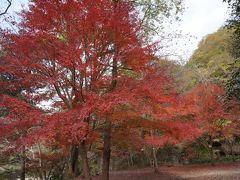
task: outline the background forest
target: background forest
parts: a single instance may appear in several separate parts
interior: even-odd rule
[[[79,177],[89,180],[96,175],[105,180],[109,180],[109,171],[152,167],[156,174],[162,164],[168,165],[223,162],[240,160],[240,113],[239,109],[240,91],[240,21],[240,4],[238,0],[227,1],[231,14],[225,25],[216,32],[204,37],[187,63],[183,63],[166,55],[165,48],[169,45],[165,42],[173,39],[180,34],[166,33],[166,22],[179,21],[180,14],[184,11],[184,2],[180,0],[75,0],[30,0],[28,9],[21,11],[19,20],[6,19],[10,27],[1,27],[0,34],[0,179],[24,179],[28,178],[43,179],[72,179]],[[0,16],[6,14],[11,5],[11,0],[9,4]]]

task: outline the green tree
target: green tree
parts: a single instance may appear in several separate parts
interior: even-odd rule
[[[185,71],[183,79],[185,79],[186,83],[185,85],[187,89],[198,83],[202,83],[207,82],[222,84],[227,80],[226,75],[231,65],[235,60],[229,52],[229,47],[230,47],[233,30],[224,28],[220,28],[218,31],[205,37],[199,44],[197,48],[194,53],[185,67]]]
[[[231,65],[228,70],[228,80],[226,84],[226,86],[228,93],[228,98],[236,98],[239,102],[240,98],[240,1],[238,0],[224,0],[224,2],[228,2],[230,10],[231,10],[230,18],[227,21],[227,26],[234,29],[234,34],[233,32],[230,50],[231,55],[235,58],[235,60]]]

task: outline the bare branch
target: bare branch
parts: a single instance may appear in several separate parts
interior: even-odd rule
[[[4,12],[0,13],[0,17],[1,16],[7,13],[8,10],[12,4],[12,1],[11,0],[7,0],[8,4],[8,5],[5,10]]]

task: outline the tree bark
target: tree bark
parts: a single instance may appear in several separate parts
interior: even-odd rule
[[[21,163],[21,169],[20,180],[25,180],[26,168],[25,152],[25,147],[22,148]]]
[[[87,149],[85,141],[82,141],[80,145],[80,154],[82,161],[83,165],[83,169],[85,180],[89,180],[93,179],[91,177],[90,170],[88,162],[87,151]]]
[[[142,149],[140,154],[141,166],[141,167],[145,167],[145,161],[146,157],[143,149]]]
[[[232,141],[231,140],[229,141],[230,149],[231,156],[233,163],[235,160],[234,156],[233,145],[234,145]]]
[[[130,158],[131,166],[134,167],[133,155],[130,153]]]
[[[111,154],[111,129],[112,127],[111,120],[106,120],[105,125],[105,127],[103,135],[104,146],[103,149],[103,157],[102,174],[102,180],[109,180],[109,170]],[[109,91],[113,91],[117,85],[117,80],[118,68],[117,66],[118,62],[117,58],[118,54],[118,49],[117,44],[115,41],[115,36],[113,40],[114,46],[114,53],[112,68],[112,79]],[[119,0],[113,0],[114,6],[114,12],[115,14],[116,10],[118,3]],[[117,33],[117,27],[115,27],[114,37]]]
[[[39,168],[40,166],[39,170],[40,178],[42,180],[46,180],[47,178],[46,171],[44,170],[43,169],[42,154],[42,152],[41,147],[39,142],[37,145],[38,146],[39,160]]]
[[[78,159],[79,151],[78,147],[74,145],[73,147],[72,145],[71,152],[70,164],[71,168],[70,166],[71,170],[71,174],[75,177],[77,177],[78,173]]]
[[[106,127],[104,131],[104,136],[103,141],[104,139],[103,157],[102,172],[102,180],[109,180],[109,168],[110,164],[111,148],[111,122],[109,121],[106,122]]]
[[[160,172],[158,170],[159,167],[158,166],[157,154],[156,150],[157,151],[154,147],[152,150],[153,150],[153,160],[154,164],[153,162],[154,166],[154,172],[156,173]]]

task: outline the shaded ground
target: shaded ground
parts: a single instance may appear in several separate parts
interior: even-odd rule
[[[148,168],[144,169],[131,170],[121,171],[111,172],[110,176],[110,180],[179,180],[184,179],[191,180],[189,179],[198,180],[240,180],[240,163],[227,163],[223,164],[217,164],[213,166],[211,165],[195,165],[175,166],[169,167],[165,166],[161,166],[159,169],[159,173],[158,174],[154,173],[152,169]],[[100,179],[99,177],[95,177],[94,180],[96,180]]]

